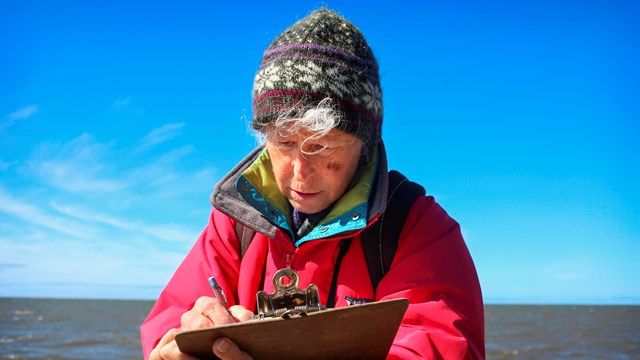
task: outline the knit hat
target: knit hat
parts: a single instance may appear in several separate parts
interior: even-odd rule
[[[272,122],[284,111],[291,111],[295,114],[313,108],[323,99],[329,97],[334,101],[334,105],[343,115],[343,121],[338,125],[338,129],[357,136],[367,145],[376,145],[380,140],[383,114],[381,89],[377,62],[362,33],[351,23],[335,12],[324,7],[313,12],[288,28],[273,41],[263,55],[262,61],[254,80],[253,97],[253,128],[259,131]]]

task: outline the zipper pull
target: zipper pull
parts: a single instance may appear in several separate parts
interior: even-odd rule
[[[286,268],[291,268],[291,264],[294,254],[292,253],[287,253],[286,258]]]

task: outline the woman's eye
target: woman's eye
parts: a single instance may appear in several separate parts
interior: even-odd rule
[[[319,144],[313,144],[312,146],[311,144],[309,151],[312,153],[317,153],[325,150],[326,149],[328,148],[323,145]]]
[[[279,147],[284,148],[292,148],[294,146],[294,142],[292,141],[279,141],[278,143]]]

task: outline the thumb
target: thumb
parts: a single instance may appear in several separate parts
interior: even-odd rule
[[[226,360],[250,360],[253,358],[248,354],[240,349],[234,342],[227,338],[221,337],[214,341],[212,348],[215,355],[221,359]]]

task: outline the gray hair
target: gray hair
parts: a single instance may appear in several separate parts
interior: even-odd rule
[[[302,131],[307,131],[312,134],[305,139],[303,143],[307,141],[320,138],[326,135],[333,129],[338,128],[343,120],[343,114],[336,108],[332,99],[327,97],[318,102],[316,106],[311,108],[305,107],[295,107],[289,108],[279,113],[277,117],[270,126],[265,127],[259,132],[263,142],[267,139],[277,134],[285,136],[296,134]]]

